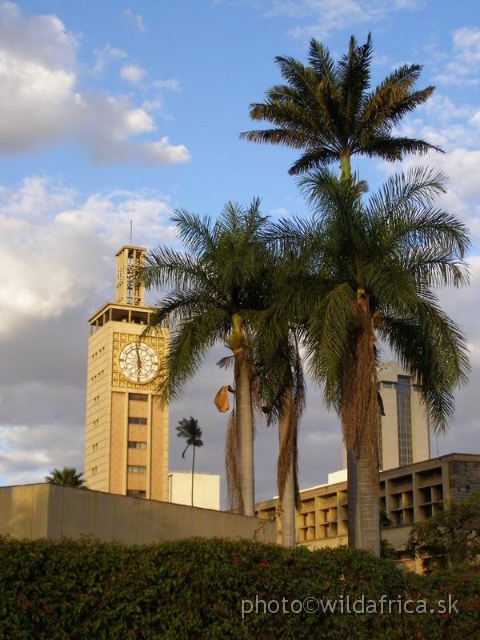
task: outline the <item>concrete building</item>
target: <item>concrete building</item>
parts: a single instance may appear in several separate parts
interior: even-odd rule
[[[108,302],[89,319],[91,333],[88,344],[88,353],[84,475],[88,488],[100,491],[167,501],[168,451],[169,423],[167,406],[161,407],[155,394],[168,346],[168,329],[160,329],[146,337],[142,335],[152,310],[144,305],[144,287],[136,280],[137,268],[142,265],[145,252],[143,247],[125,246],[117,253],[116,298],[114,303]]]
[[[220,476],[195,472],[193,480],[193,506],[192,503],[192,474],[189,472],[173,472],[168,474],[168,501],[172,503],[192,506],[196,507],[216,510],[220,510]]]
[[[430,459],[430,432],[428,416],[425,406],[422,400],[421,388],[409,374],[396,362],[381,363],[378,369],[379,392],[383,408],[383,414],[380,418],[379,441],[378,453],[380,470],[392,469]],[[346,450],[343,454],[343,466],[347,465]]]
[[[428,417],[425,405],[422,400],[421,388],[412,377],[395,362],[380,364],[378,369],[379,389],[385,415],[381,415],[381,426],[379,436],[379,462],[381,470],[393,469],[430,459],[430,433]]]
[[[448,455],[385,471],[380,472],[380,494],[379,509],[384,511],[392,523],[391,527],[382,530],[382,537],[392,544],[396,550],[401,552],[406,542],[412,525],[424,520],[438,511],[443,501],[464,499],[474,492],[480,491],[480,455],[452,453]],[[328,546],[348,545],[347,497],[347,481],[345,476],[330,474],[328,483],[300,491],[300,508],[297,514],[297,539],[299,544],[312,548]],[[272,520],[277,519],[279,506],[277,498],[257,504],[257,513],[259,517]],[[279,517],[278,536],[277,540],[281,542],[281,520]]]

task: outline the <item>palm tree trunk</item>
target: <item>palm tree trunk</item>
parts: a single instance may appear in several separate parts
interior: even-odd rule
[[[253,416],[251,400],[251,388],[250,369],[242,351],[235,354],[235,404],[237,424],[237,446],[241,497],[240,502],[244,515],[255,516],[254,479],[254,458],[253,435]]]
[[[193,445],[193,450],[192,469],[192,473],[191,494],[191,505],[194,506],[194,479],[195,461],[195,457],[196,447],[197,446]]]
[[[368,549],[372,551],[378,556],[380,555],[380,517],[378,473],[373,479],[365,444],[360,442],[358,459],[352,451],[347,451],[348,483],[348,539],[349,547]]]
[[[340,154],[340,158],[341,180],[349,180],[351,177],[351,171],[350,154],[348,149]]]
[[[286,447],[289,451],[287,466],[286,470],[282,468],[282,463],[279,456],[279,467],[278,472],[280,485],[281,479],[281,474],[286,472],[283,488],[283,493],[281,501],[282,537],[282,546],[289,547],[295,546],[296,542],[296,516],[295,497],[296,489],[295,485],[294,462],[294,450],[295,442]],[[281,453],[287,443],[287,439],[293,435],[289,433],[292,423],[292,390],[288,387],[284,401],[282,414],[279,423],[279,440]]]
[[[380,551],[380,519],[378,464],[378,427],[379,423],[377,393],[377,379],[374,349],[375,337],[373,329],[373,322],[366,313],[364,317],[364,329],[358,333],[350,346],[344,361],[344,385],[343,404],[341,412],[344,438],[347,449],[348,497],[348,530],[350,547],[370,549],[379,557]],[[364,299],[360,296],[360,305],[365,306]]]

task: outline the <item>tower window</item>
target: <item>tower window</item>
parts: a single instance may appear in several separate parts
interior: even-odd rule
[[[127,490],[127,496],[131,497],[142,498],[146,498],[146,491],[142,490]]]
[[[146,442],[136,441],[128,441],[128,448],[131,449],[145,449],[147,448],[147,444]]]
[[[129,399],[133,401],[137,401],[146,402],[148,401],[148,394],[132,393],[130,394],[129,395]]]
[[[147,425],[147,418],[135,417],[129,417],[128,420],[129,424],[146,425]]]
[[[413,460],[412,433],[411,400],[411,395],[410,378],[406,376],[399,376],[397,387],[397,409],[398,431],[399,455],[399,465],[402,466],[412,464]]]
[[[131,465],[127,466],[127,473],[138,473],[145,474],[146,472],[146,466],[140,466]]]

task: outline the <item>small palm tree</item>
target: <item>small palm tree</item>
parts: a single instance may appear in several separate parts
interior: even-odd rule
[[[84,488],[85,481],[83,478],[83,472],[79,473],[75,468],[64,467],[63,469],[54,468],[49,475],[45,477],[46,483],[79,488]]]
[[[273,86],[267,91],[265,103],[250,104],[250,115],[253,120],[270,122],[272,129],[243,132],[240,137],[252,142],[276,144],[303,150],[303,154],[291,167],[289,173],[296,174],[326,166],[333,162],[340,161],[342,177],[349,178],[351,173],[350,157],[359,154],[391,161],[401,160],[406,153],[425,153],[430,149],[441,150],[422,140],[393,135],[392,131],[402,117],[427,100],[434,90],[432,86],[419,90],[415,89],[422,67],[416,64],[401,66],[385,78],[374,90],[370,91],[370,69],[374,50],[370,33],[365,44],[359,45],[352,35],[348,51],[337,63],[332,57],[328,49],[313,38],[310,43],[308,66],[290,57],[275,57],[286,84]]]
[[[195,458],[196,448],[203,446],[202,436],[203,432],[195,418],[191,417],[188,419],[185,418],[179,421],[179,426],[176,427],[177,432],[177,436],[186,440],[187,445],[182,454],[182,458],[184,458],[187,451],[190,446],[193,447],[192,470],[191,501],[192,507],[194,503],[194,484]]]

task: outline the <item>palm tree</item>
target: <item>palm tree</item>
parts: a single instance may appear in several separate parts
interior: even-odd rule
[[[187,445],[182,454],[182,458],[185,458],[186,452],[191,445],[193,447],[192,470],[191,501],[192,507],[194,503],[194,481],[195,459],[196,448],[203,446],[202,435],[204,434],[198,424],[198,420],[190,416],[190,420],[185,418],[179,421],[179,426],[176,427],[178,437],[185,438]]]
[[[303,283],[297,276],[294,289],[284,295],[290,309],[308,309],[309,320],[306,331],[307,354],[311,373],[323,385],[326,404],[338,411],[348,455],[348,498],[349,544],[379,552],[378,459],[377,338],[387,343],[403,365],[418,381],[434,428],[444,430],[454,408],[453,390],[465,381],[469,366],[465,339],[459,328],[440,308],[434,289],[444,285],[460,286],[468,280],[463,258],[469,245],[465,226],[453,216],[435,207],[434,198],[445,191],[444,177],[425,168],[420,168],[389,179],[381,191],[365,201],[353,180],[339,180],[324,170],[308,174],[300,183],[316,213],[311,221],[285,220],[275,226],[275,236],[303,250]]]
[[[265,289],[269,286],[269,272],[265,265],[267,250],[261,236],[267,221],[259,212],[260,201],[256,198],[247,209],[233,203],[228,203],[215,223],[208,217],[203,219],[184,210],[177,210],[172,219],[186,250],[184,254],[161,246],[148,254],[142,276],[147,287],[173,287],[151,317],[151,327],[170,321],[171,335],[165,378],[158,389],[162,398],[177,398],[186,382],[196,374],[206,352],[221,340],[232,351],[234,363],[235,397],[234,419],[231,423],[234,431],[230,440],[235,440],[239,487],[237,511],[253,517],[255,509],[254,491],[252,387],[253,369],[249,324],[252,316],[266,305]]]
[[[298,463],[298,448],[297,444],[299,424],[305,405],[306,390],[304,381],[302,360],[300,355],[298,328],[291,326],[275,337],[277,326],[267,320],[259,331],[256,354],[258,359],[257,369],[261,383],[262,398],[265,403],[263,410],[267,415],[267,424],[278,423],[279,435],[279,453],[277,467],[277,481],[282,523],[282,546],[294,546],[296,542],[296,510],[299,504]],[[268,320],[275,316],[273,304],[272,309],[268,316]]]
[[[401,160],[406,153],[426,153],[429,149],[441,150],[425,141],[396,135],[391,132],[403,116],[427,100],[434,90],[432,86],[419,90],[414,88],[423,66],[415,64],[401,66],[386,77],[374,90],[370,91],[370,70],[373,52],[372,39],[370,33],[365,44],[359,45],[352,35],[350,39],[348,52],[336,63],[328,49],[313,38],[310,43],[308,67],[291,57],[275,57],[286,84],[273,86],[267,91],[265,102],[250,104],[250,115],[253,120],[270,122],[274,127],[270,129],[242,132],[239,137],[253,142],[275,144],[303,150],[302,156],[291,165],[289,174],[297,174],[340,161],[342,177],[349,178],[351,173],[350,159],[352,155],[361,154],[390,161]]]
[[[65,467],[62,469],[54,468],[45,479],[48,484],[53,484],[72,487],[84,488],[85,481],[83,477],[83,472],[79,473],[75,468]]]
[[[267,228],[265,238],[270,251],[270,267],[272,271],[271,281],[272,285],[268,291],[267,309],[256,316],[254,325],[255,333],[255,364],[260,387],[263,412],[267,415],[267,425],[278,424],[279,442],[279,452],[277,466],[277,483],[281,513],[283,546],[294,546],[296,542],[296,510],[299,506],[298,461],[298,431],[305,406],[306,392],[300,348],[301,337],[304,330],[305,318],[295,313],[285,313],[283,295],[296,280],[300,262],[297,253],[278,243],[271,243],[271,230]]]

